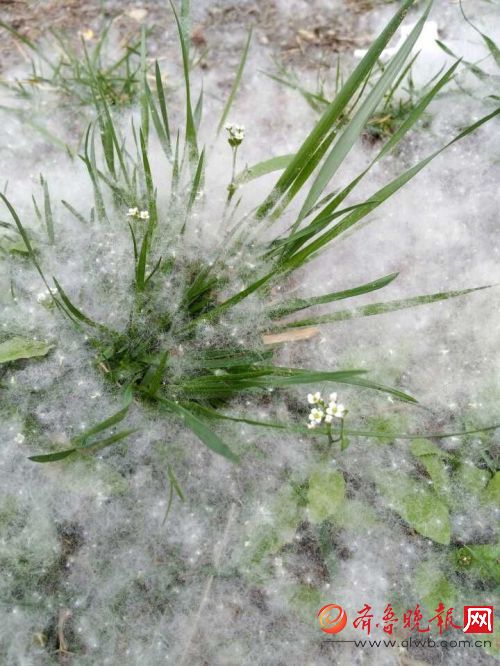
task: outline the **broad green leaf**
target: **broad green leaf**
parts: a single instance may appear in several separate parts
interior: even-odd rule
[[[444,604],[446,608],[453,607],[457,598],[457,591],[454,586],[437,566],[433,561],[424,561],[418,568],[415,574],[414,584],[417,597],[429,614],[433,614],[440,603]]]
[[[432,481],[434,490],[439,497],[448,504],[450,503],[450,494],[451,490],[449,472],[442,458],[452,458],[449,454],[439,448],[429,440],[425,439],[417,439],[412,441],[410,448],[412,454],[416,457],[426,470],[429,476]]]
[[[482,495],[482,498],[485,502],[490,503],[496,506],[500,506],[500,472],[496,472],[494,476],[491,478]]]
[[[402,519],[423,536],[429,538],[438,543],[445,545],[450,544],[451,530],[448,508],[424,483],[418,482],[399,472],[388,472],[376,479],[377,486],[387,501],[388,507],[400,515]]]
[[[472,462],[465,462],[460,464],[453,476],[454,484],[458,484],[462,489],[477,496],[481,494],[486,486],[490,478],[489,470],[477,468]]]
[[[483,578],[493,579],[500,585],[500,543],[494,544],[468,545],[457,551],[456,556],[459,568],[471,569],[476,571]]]
[[[327,519],[335,520],[338,514],[342,509],[345,499],[346,485],[344,477],[340,471],[317,471],[312,474],[309,479],[308,500],[308,511],[310,519],[314,523],[319,523]]]
[[[419,460],[426,470],[432,482],[434,490],[440,499],[441,499],[448,505],[452,504],[450,496],[451,490],[450,478],[446,466],[438,456],[432,455],[424,455],[419,457]]]
[[[0,344],[0,364],[21,359],[27,359],[35,357],[41,357],[46,355],[55,345],[44,342],[30,339],[19,336],[15,336],[1,343]]]
[[[368,529],[375,529],[379,521],[375,509],[370,505],[359,500],[351,499],[346,499],[342,506],[342,510],[337,512],[336,515],[331,517],[332,522],[350,532],[363,533]]]

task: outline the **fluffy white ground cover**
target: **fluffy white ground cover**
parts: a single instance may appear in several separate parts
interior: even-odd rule
[[[18,257],[1,257],[0,264],[1,331],[55,342],[55,348],[46,358],[9,366],[2,377],[0,539],[1,661],[7,664],[182,664],[427,663],[470,664],[470,648],[431,651],[355,648],[323,644],[314,615],[325,602],[338,602],[353,613],[368,602],[379,615],[389,601],[409,608],[441,598],[460,609],[468,600],[455,582],[443,580],[453,567],[449,549],[410,530],[392,509],[381,480],[389,474],[411,472],[416,464],[408,442],[353,438],[347,451],[320,467],[309,438],[232,425],[220,429],[235,449],[246,454],[238,467],[211,453],[177,423],[135,406],[127,422],[138,431],[131,439],[89,459],[40,466],[26,459],[44,445],[40,429],[60,443],[119,409],[117,398],[92,366],[90,354],[70,325],[55,313],[33,266]],[[419,398],[422,408],[403,407],[388,399],[342,389],[342,396],[356,424],[402,432],[451,430],[496,423],[499,397],[497,336],[500,293],[493,288],[456,300],[407,311],[324,326],[316,339],[284,347],[282,361],[314,368],[366,367],[387,384],[396,384]],[[442,156],[377,213],[369,225],[327,250],[293,285],[296,295],[318,294],[358,284],[398,270],[401,276],[386,291],[390,298],[500,282],[498,235],[498,123],[483,129]],[[62,206],[56,205],[57,249],[43,257],[45,272],[56,276],[81,307],[99,321],[123,326],[129,302],[130,236],[122,220],[113,220],[111,228],[81,226]],[[0,177],[27,227],[36,225],[30,194],[40,195],[37,175],[42,171],[56,202],[63,198],[83,212],[91,206],[92,191],[78,159],[72,163],[18,121],[4,117]],[[262,77],[263,56],[257,45],[252,51],[247,75],[232,116],[248,128],[239,166],[295,149],[316,117],[299,96]],[[430,124],[374,172],[362,191],[371,192],[402,165],[410,164],[487,111],[494,80],[481,83],[465,71],[459,79],[470,95],[454,87],[431,107]],[[482,480],[461,475],[451,513],[453,543],[493,543],[493,505],[481,504],[476,496]],[[205,190],[211,194],[184,252],[203,245],[208,257],[216,239],[230,171],[230,152],[223,137],[214,146]],[[448,46],[471,62],[486,54],[479,35],[464,23],[457,7],[441,1],[432,14]],[[347,495],[326,534],[319,533],[314,512],[301,497],[339,469],[347,480]],[[264,403],[242,401],[233,410],[257,418],[293,415],[305,399],[305,388],[286,400],[278,391]],[[446,439],[439,446],[460,454],[464,469],[478,461],[484,438]],[[48,97],[34,113],[73,140],[71,118]],[[172,463],[185,495],[162,524],[168,497],[167,463]],[[342,171],[346,179],[369,161],[373,148],[363,143]],[[263,179],[245,189],[248,206],[263,199],[273,179]],[[422,79],[442,65],[441,52],[423,53]],[[385,8],[370,15],[370,27],[375,33],[386,17]],[[206,128],[220,107],[208,94]],[[478,604],[494,604],[491,587],[485,586]],[[473,663],[493,663],[491,656],[474,650]],[[163,168],[159,148],[152,145],[154,170]],[[494,40],[500,36],[498,22],[483,27]],[[165,298],[175,302],[176,284],[165,285]],[[249,320],[259,315],[259,303],[246,305]],[[205,81],[207,92],[216,84],[216,70]],[[486,4],[470,4],[471,17]],[[496,72],[488,60],[481,66]],[[309,478],[309,491],[300,488]]]

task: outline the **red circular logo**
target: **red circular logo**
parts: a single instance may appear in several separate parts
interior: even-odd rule
[[[347,617],[346,613],[342,607],[336,604],[329,604],[321,608],[317,615],[321,630],[326,633],[332,634],[336,634],[343,630],[347,622]]]

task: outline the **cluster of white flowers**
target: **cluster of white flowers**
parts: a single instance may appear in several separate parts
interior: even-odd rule
[[[235,147],[239,146],[242,142],[244,138],[245,132],[245,127],[241,125],[231,124],[230,123],[225,125],[225,128],[228,133],[228,141],[231,146]]]
[[[143,220],[149,220],[150,215],[148,211],[146,210],[138,211],[140,210],[136,207],[132,208],[129,208],[128,211],[127,216],[137,218]]]
[[[320,392],[316,392],[307,394],[308,403],[313,406],[311,409],[309,416],[308,428],[313,429],[320,425],[324,422],[328,424],[331,424],[334,418],[343,419],[347,413],[344,405],[337,402],[337,393],[331,393],[327,402],[323,399]]]

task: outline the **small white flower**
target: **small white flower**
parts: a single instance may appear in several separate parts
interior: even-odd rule
[[[322,420],[324,416],[324,412],[320,409],[316,408],[312,409],[309,415],[309,420],[317,422],[319,424]]]
[[[331,401],[328,406],[326,410],[326,413],[329,415],[335,415],[335,412],[337,408],[337,403],[333,401]]]
[[[47,301],[50,296],[50,292],[48,290],[44,290],[44,291],[37,294],[36,299],[38,303],[43,303]]]
[[[228,141],[231,146],[235,147],[240,145],[244,139],[245,133],[245,129],[243,125],[229,123],[225,125],[225,128],[228,133]]]
[[[307,424],[308,429],[315,429],[317,426],[316,422],[311,422]]]
[[[341,419],[344,418],[346,411],[345,406],[341,404],[337,404],[335,409],[334,416]]]
[[[135,208],[129,208],[127,214],[128,217],[135,217],[138,215],[139,211],[137,207],[133,207]]]
[[[329,401],[332,402],[336,403],[337,401],[337,393],[335,392],[333,393],[331,393],[329,397]]]
[[[319,392],[315,392],[314,394],[310,393],[307,395],[308,403],[311,404],[318,404],[321,400],[321,393]]]
[[[25,439],[25,436],[21,433],[17,433],[17,434],[14,440],[16,443],[20,444],[24,443]]]
[[[331,424],[333,420],[333,415],[327,413],[327,415],[325,417],[325,421],[327,424]]]
[[[149,220],[150,216],[148,211],[146,210],[142,210],[144,211],[140,211],[139,216],[140,219],[143,220]]]

